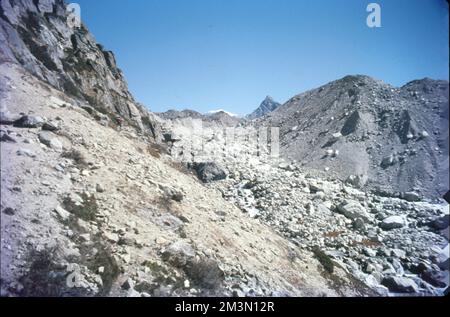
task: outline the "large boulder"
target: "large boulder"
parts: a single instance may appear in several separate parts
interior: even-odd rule
[[[386,286],[391,292],[408,293],[416,293],[420,290],[418,286],[412,279],[404,277],[394,276],[387,276],[389,277],[385,277],[382,281],[382,285]]]
[[[162,253],[162,259],[167,262],[173,265],[173,266],[182,268],[186,266],[195,256],[195,252],[191,245],[184,241],[180,240],[167,247]]]
[[[42,117],[38,116],[29,116],[27,115],[23,116],[14,122],[14,126],[16,127],[23,128],[38,128],[43,126],[45,122],[45,121]]]
[[[369,215],[365,208],[359,203],[355,201],[349,200],[347,200],[342,204],[337,207],[337,211],[342,214],[346,217],[350,219],[353,219],[360,218],[366,221],[369,220]]]
[[[200,163],[194,163],[192,167],[196,172],[200,180],[201,180],[206,183],[221,180],[226,178],[227,174],[224,168],[218,164],[214,162],[202,162]]]
[[[62,151],[63,147],[62,143],[58,140],[58,139],[52,132],[46,131],[41,131],[38,136],[40,142],[53,149],[57,151]]]
[[[406,221],[403,217],[399,216],[391,216],[386,218],[381,222],[380,226],[382,229],[387,230],[395,229],[404,227],[406,225]]]

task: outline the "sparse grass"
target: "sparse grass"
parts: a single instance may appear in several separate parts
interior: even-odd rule
[[[196,176],[195,175],[192,169],[189,169],[187,165],[180,162],[172,161],[170,161],[169,164],[171,167],[180,172],[187,175],[194,176]],[[197,177],[194,178],[198,179]]]
[[[335,238],[339,236],[343,233],[345,232],[343,231],[333,231],[325,233],[324,234],[323,236],[327,238]]]
[[[150,261],[146,261],[141,265],[148,267],[150,270],[155,282],[160,285],[172,285],[176,288],[178,288],[183,287],[184,281],[180,279],[174,282],[174,280],[170,277],[175,275],[168,270],[168,269],[161,265],[156,262]],[[149,290],[153,292],[153,289]]]
[[[80,194],[80,196],[83,200],[83,204],[79,205],[75,204],[69,197],[64,198],[63,203],[63,207],[73,215],[85,221],[95,221],[98,210],[98,207],[96,199],[94,195],[89,196],[84,193]]]
[[[88,164],[84,156],[80,151],[75,149],[71,149],[71,150],[63,152],[61,156],[64,158],[67,158],[73,160],[76,165],[80,167],[86,167]]]
[[[75,205],[70,198],[66,197],[63,201],[63,207],[72,214],[64,223],[66,225],[75,233],[72,239],[77,245],[80,252],[81,258],[75,260],[76,262],[87,267],[92,272],[97,273],[99,267],[103,267],[104,271],[100,274],[103,283],[98,295],[108,295],[114,282],[120,274],[120,269],[113,255],[110,247],[105,243],[101,233],[91,236],[91,240],[89,244],[82,243],[78,238],[84,231],[77,222],[79,218],[85,221],[96,221],[96,215],[98,211],[98,205],[95,196],[88,196],[84,193],[79,196],[83,199],[83,205]],[[96,253],[92,251],[96,249]]]
[[[352,246],[361,245],[365,246],[366,247],[379,247],[381,244],[379,242],[373,241],[369,239],[363,239],[361,242],[357,241],[353,241],[351,244]]]
[[[151,142],[147,148],[147,152],[151,155],[156,158],[160,158],[162,154],[168,154],[168,152],[167,148],[162,145],[155,143]]]
[[[45,249],[42,251],[37,251],[33,249],[29,251],[26,262],[29,263],[28,271],[20,278],[20,282],[23,286],[23,290],[20,296],[31,297],[56,297],[62,295],[62,286],[61,281],[51,277],[51,273],[54,267],[54,249]]]
[[[186,275],[190,278],[194,285],[209,289],[214,289],[220,286],[224,279],[224,275],[223,271],[219,268],[218,264],[213,260],[205,258],[191,260],[184,269]]]
[[[99,267],[104,267],[104,271],[100,275],[102,279],[103,284],[101,289],[98,295],[108,295],[114,282],[120,274],[120,268],[112,254],[110,247],[104,244],[103,239],[99,233],[92,238],[92,242],[89,246],[85,245],[80,246],[81,259],[81,263],[89,268],[93,272],[97,272]],[[94,254],[92,254],[92,250],[94,248],[98,251]]]
[[[327,272],[331,274],[334,270],[334,264],[331,258],[325,253],[316,246],[312,249],[312,250],[315,256],[321,264],[325,270]]]

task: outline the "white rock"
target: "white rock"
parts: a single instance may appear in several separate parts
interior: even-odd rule
[[[406,222],[404,218],[400,216],[390,216],[382,221],[380,225],[381,228],[385,230],[389,230],[393,229],[400,228],[404,227],[406,224]]]

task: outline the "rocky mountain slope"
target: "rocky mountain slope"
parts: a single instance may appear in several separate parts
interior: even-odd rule
[[[376,294],[384,296],[406,293],[413,295],[440,295],[449,283],[448,251],[449,205],[441,199],[435,203],[423,201],[413,193],[402,197],[385,197],[362,190],[350,182],[344,182],[332,176],[317,176],[299,162],[273,157],[268,146],[261,145],[257,147],[251,139],[238,135],[237,130],[211,125],[204,129],[193,129],[191,122],[187,120],[166,123],[180,136],[171,146],[172,156],[191,165],[208,188],[219,190],[225,199],[237,206],[250,218],[257,219],[271,227],[299,248],[313,252],[322,262],[324,269],[332,273],[335,267],[342,268],[360,282],[373,290]],[[245,126],[241,127],[251,138],[253,131]]]
[[[448,131],[443,128],[448,119],[448,83],[426,79],[396,88],[363,76],[351,76],[298,96],[261,119],[247,121],[221,113],[203,115],[190,110],[153,115],[134,101],[111,54],[99,47],[84,26],[72,29],[67,23],[64,3],[58,0],[14,1],[0,0],[0,46],[1,243],[0,296],[343,296],[442,295],[449,282],[449,206],[429,189],[440,191],[446,183],[437,172],[449,173],[439,161],[448,157]],[[256,128],[263,129],[280,126],[282,157],[273,156],[269,144],[255,144]],[[404,193],[392,198],[397,190]]]
[[[348,181],[362,188],[374,190],[381,194],[398,195],[403,192],[412,192],[428,198],[441,198],[449,188],[449,146],[448,132],[449,120],[449,82],[427,79],[414,81],[400,88],[394,87],[366,76],[349,76],[318,88],[296,96],[263,119],[259,124],[280,127],[281,153],[286,159],[298,161],[311,172],[320,171],[317,175],[330,176]]]
[[[145,132],[150,133],[153,137],[157,136],[152,120],[152,115],[141,105],[135,102],[129,91],[121,71],[118,67],[113,53],[104,49],[94,38],[83,24],[77,26],[69,23],[66,6],[63,0],[41,0],[37,1],[23,0],[12,1],[6,0],[0,0],[0,62],[12,62],[22,65],[27,71],[61,91],[94,108],[104,114],[121,117]]]
[[[274,101],[272,97],[268,96],[267,96],[257,109],[246,117],[246,119],[251,120],[253,120],[262,117],[278,108],[281,104],[277,102]]]
[[[218,190],[206,187],[198,178],[148,142],[148,137],[137,134],[133,127],[125,125],[120,132],[108,125],[103,125],[89,112],[77,106],[75,100],[49,86],[15,64],[3,63],[0,68],[2,110],[24,117],[13,124],[2,122],[1,131],[1,296],[201,296],[210,295],[233,296],[359,296],[373,294],[366,286],[359,284],[341,268],[335,269],[333,283],[322,270],[322,266],[310,251],[298,248],[267,225],[247,217],[232,203],[226,201]]]

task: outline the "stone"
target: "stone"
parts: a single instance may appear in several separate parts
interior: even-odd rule
[[[182,192],[179,190],[172,187],[167,186],[163,185],[159,185],[160,189],[164,192],[165,197],[171,200],[173,200],[177,202],[181,202],[183,200],[184,196],[183,192]]]
[[[54,210],[54,211],[61,219],[65,220],[69,218],[70,217],[70,213],[60,206],[57,206]]]
[[[411,279],[406,277],[392,276],[387,276],[389,277],[384,277],[382,281],[382,285],[386,286],[391,292],[408,293],[418,293],[419,289],[418,285]]]
[[[18,156],[27,156],[33,158],[37,157],[36,156],[35,152],[32,151],[28,149],[26,149],[20,148],[22,149],[18,149],[16,153],[17,153]]]
[[[7,215],[12,216],[15,214],[15,210],[13,208],[7,207],[5,208],[4,208],[2,212]]]
[[[401,194],[402,198],[408,201],[412,202],[416,202],[421,200],[421,197],[418,193],[414,192],[405,192]]]
[[[438,218],[434,220],[432,224],[435,229],[441,230],[445,229],[449,227],[449,223],[450,217],[449,215],[445,215],[443,216]]]
[[[393,165],[397,163],[397,158],[393,155],[389,155],[391,156],[384,157],[380,165],[381,165],[382,168],[386,168]]]
[[[42,127],[45,122],[43,118],[39,116],[30,116],[27,115],[23,116],[14,122],[14,126],[16,127],[23,128],[37,128]]]
[[[215,260],[204,257],[198,259],[189,259],[186,266],[184,268],[185,272],[194,283],[208,289],[215,289],[221,284],[224,279],[225,275],[223,271],[219,266]]]
[[[346,217],[350,219],[354,219],[359,218],[365,221],[367,221],[369,217],[369,216],[365,208],[355,201],[347,200],[347,201],[337,207],[337,211],[342,214]]]
[[[4,133],[2,131],[0,138],[0,142],[17,143],[17,141],[9,135],[10,134]]]
[[[81,240],[81,241],[85,242],[89,242],[90,240],[90,234],[88,233],[84,234],[79,235],[79,236]]]
[[[423,280],[424,280],[434,286],[440,288],[444,288],[449,285],[449,271],[444,271],[434,270],[430,268],[423,272],[421,276]]]
[[[162,259],[167,262],[177,267],[183,267],[195,256],[195,252],[191,245],[184,241],[180,240],[167,247],[162,253]]]
[[[193,168],[196,172],[199,179],[203,181],[205,183],[226,179],[227,175],[227,174],[224,168],[218,164],[214,162],[204,162],[200,163],[195,163],[193,164]]]
[[[364,220],[361,218],[357,218],[355,219],[354,219],[352,224],[354,229],[362,232],[366,230],[366,228]]]
[[[105,190],[104,187],[100,184],[96,184],[96,190],[98,193],[102,193],[106,191]]]
[[[115,233],[105,232],[104,235],[107,240],[111,242],[116,243],[118,242],[120,238],[118,234]]]
[[[129,290],[134,289],[134,285],[135,285],[134,281],[130,278],[127,278],[121,286],[121,288],[125,290]]]
[[[376,250],[375,250],[365,247],[364,249],[364,253],[369,257],[375,257],[377,254]]]
[[[59,130],[59,125],[58,127],[57,123],[51,122],[47,122],[43,124],[42,129],[42,130],[47,131],[53,131],[51,132]]]
[[[62,143],[54,136],[54,134],[48,131],[41,131],[38,136],[41,143],[57,151],[62,151],[63,147]]]
[[[391,256],[402,259],[406,258],[406,252],[402,250],[398,249],[395,249],[391,250]]]
[[[385,230],[390,230],[404,227],[406,224],[406,222],[404,218],[400,216],[391,216],[387,218],[386,218],[381,222],[380,227]]]

